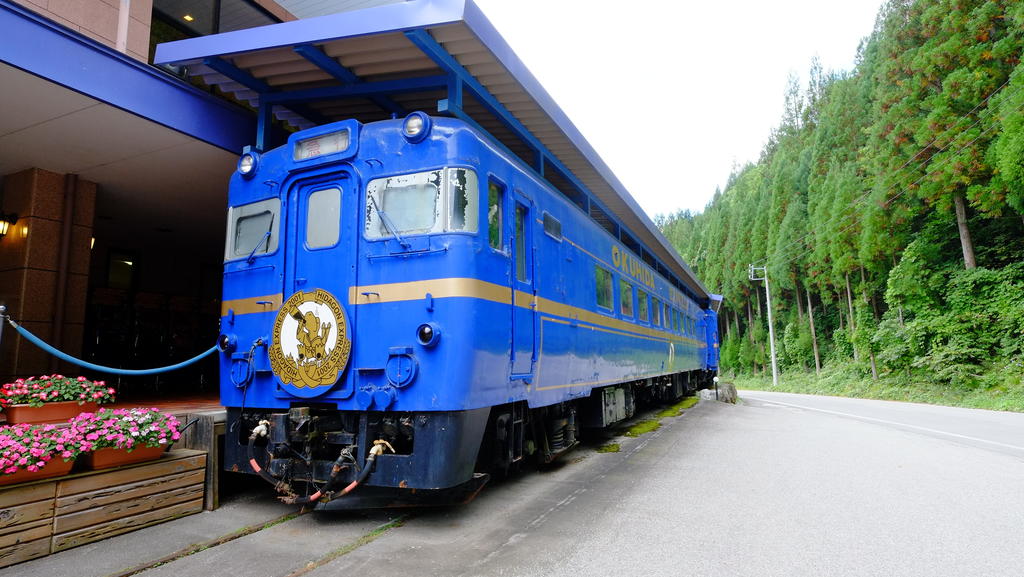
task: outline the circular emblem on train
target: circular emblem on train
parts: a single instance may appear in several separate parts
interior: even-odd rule
[[[295,292],[283,305],[277,314],[273,331],[274,343],[270,350],[271,368],[284,384],[300,388],[315,388],[333,385],[348,363],[351,348],[344,312],[334,295],[324,290],[318,289],[311,292]]]

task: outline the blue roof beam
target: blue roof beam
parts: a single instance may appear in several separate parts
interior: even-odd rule
[[[455,108],[462,109],[462,91],[469,90],[473,97],[540,157],[545,158],[547,163],[557,166],[561,164],[533,134],[523,125],[468,71],[450,54],[424,29],[413,29],[405,32],[406,37],[438,65],[441,69],[450,73],[459,81],[454,84],[458,92]],[[587,193],[586,188],[563,167],[564,171],[573,185],[579,187],[582,192]],[[539,174],[543,174],[544,160],[535,161],[534,167]]]
[[[268,94],[274,93],[275,89],[269,85],[219,57],[208,57],[203,59],[204,64],[224,76],[260,94],[260,104],[261,112],[258,117],[259,121],[257,129],[257,149],[264,150],[269,136],[269,127],[262,124],[273,116],[263,111],[265,100]],[[330,121],[308,107],[298,104],[286,106],[297,114],[318,125],[327,123]]]
[[[294,47],[294,51],[308,60],[319,68],[344,84],[349,85],[354,85],[364,83],[356,74],[333,58],[324,53],[321,49],[311,44],[302,44]],[[407,112],[404,108],[385,96],[373,95],[368,98],[381,108],[393,114],[404,116]]]
[[[307,101],[352,98],[364,98],[376,95],[385,95],[415,92],[448,88],[450,78],[446,75],[438,75],[413,78],[374,82],[365,82],[344,86],[333,86],[301,90],[272,92],[264,96],[269,103],[291,106],[291,103]]]
[[[542,171],[548,165],[580,192],[587,197],[587,204],[601,207],[604,213],[610,216],[612,212],[606,209],[580,180],[553,154],[467,70],[450,54],[425,29],[416,29],[405,32],[406,37],[418,47],[440,67],[458,78],[463,89],[468,91],[503,124],[536,153],[540,160],[536,164],[537,172],[543,176]],[[454,106],[450,100],[445,105],[446,109],[442,109],[439,102],[439,112],[447,112],[462,111],[461,106]],[[610,217],[616,228],[623,228],[616,218]]]
[[[535,152],[534,168],[540,177],[550,181],[543,173],[548,165],[583,196],[588,214],[595,208],[600,210],[613,227],[612,235],[618,237],[621,230],[628,230],[612,214],[566,166],[552,153],[468,71],[424,29],[413,29],[405,32],[406,37],[429,57],[443,70],[451,74],[455,78],[449,86],[449,98],[438,102],[438,112],[450,114],[465,121],[484,134],[491,134],[463,111],[461,104],[463,90],[467,90],[506,127]],[[691,297],[695,297],[675,275],[666,275],[674,285]],[[492,136],[492,141],[497,143],[511,156],[518,156]],[[567,194],[572,201],[582,208],[583,203]],[[457,103],[452,97],[453,92],[457,94]],[[641,249],[637,256],[643,258]]]

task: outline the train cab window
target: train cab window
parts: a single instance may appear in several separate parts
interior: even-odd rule
[[[225,260],[231,260],[256,255],[268,254],[276,251],[278,246],[280,201],[277,197],[230,208],[228,214]]]
[[[652,323],[656,326],[662,326],[662,304],[660,300],[652,297]]]
[[[633,317],[633,294],[632,285],[623,279],[620,279],[620,309],[623,316],[629,317]]]
[[[448,186],[449,190],[448,211],[449,222],[447,227],[447,231],[470,232],[476,232],[478,228],[478,217],[479,213],[478,206],[479,192],[477,176],[474,171],[463,168],[449,168],[448,173]]]
[[[562,230],[561,223],[547,212],[543,213],[543,229],[546,234],[556,240],[561,241],[562,239]]]
[[[488,228],[488,241],[491,248],[499,251],[503,251],[502,226],[502,208],[504,205],[504,188],[497,182],[491,180],[488,184],[488,210],[487,214]]]
[[[317,248],[333,246],[338,242],[340,226],[341,196],[341,190],[337,188],[330,188],[316,191],[309,195],[307,203],[306,228],[306,244],[308,248]]]
[[[648,295],[645,290],[637,289],[637,307],[638,319],[645,322],[649,320],[648,299]]]
[[[597,305],[602,308],[606,309],[610,311],[612,309],[613,295],[612,273],[609,271],[595,264],[596,292]]]
[[[368,239],[390,238],[396,235],[421,234],[440,232],[444,224],[441,217],[442,206],[441,189],[442,169],[425,172],[382,178],[371,180],[367,186],[366,205],[365,234]]]

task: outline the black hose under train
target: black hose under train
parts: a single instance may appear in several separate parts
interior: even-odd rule
[[[283,481],[272,476],[269,472],[259,465],[254,453],[255,442],[258,436],[255,432],[249,437],[247,448],[247,455],[251,468],[262,478],[275,487],[278,492],[285,493],[281,498],[284,503],[291,504],[305,505],[319,501],[323,497],[327,497],[327,501],[334,499],[333,490],[339,479],[339,473],[349,465],[345,462],[346,455],[342,455],[333,463],[331,476],[324,487],[312,494],[304,497],[300,497],[292,492]],[[338,496],[342,496],[350,492],[367,479],[373,468],[377,454],[371,451],[358,478],[347,486]]]

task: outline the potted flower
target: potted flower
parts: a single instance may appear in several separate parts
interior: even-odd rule
[[[81,439],[87,465],[93,470],[156,459],[175,441],[180,438],[178,418],[154,408],[133,408],[129,409],[101,409],[94,413],[82,413],[70,421],[69,431]]]
[[[114,401],[115,390],[107,386],[104,381],[91,381],[81,376],[74,378],[56,374],[17,380],[0,386],[0,404],[8,424],[29,423],[62,423],[82,412],[92,412],[97,410],[99,404],[110,403]]]
[[[75,459],[82,450],[80,439],[67,428],[60,428],[50,424],[46,425],[19,424],[0,427],[0,485],[4,485],[64,475],[70,471]]]

